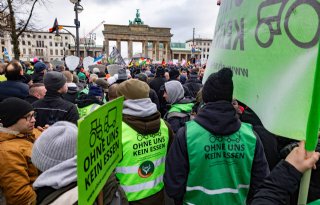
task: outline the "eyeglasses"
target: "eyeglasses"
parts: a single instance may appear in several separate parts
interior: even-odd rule
[[[27,120],[27,121],[31,121],[33,119],[31,118],[36,118],[36,112],[32,112],[34,113],[23,117],[21,117]]]

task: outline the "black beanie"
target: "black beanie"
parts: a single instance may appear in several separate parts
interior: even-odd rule
[[[31,111],[33,110],[33,108],[31,104],[21,99],[14,97],[9,97],[11,98],[7,98],[1,102],[0,103],[0,120],[3,125],[3,127],[9,127],[12,125],[13,125],[20,119]]]
[[[54,71],[49,71],[51,72],[47,72],[44,76],[44,82],[45,88],[49,91],[57,91],[65,85],[66,81],[66,77],[60,72]]]
[[[232,101],[233,93],[233,83],[232,78],[233,74],[230,68],[223,68],[217,72],[210,75],[204,85],[202,92],[202,96],[203,100],[205,103],[209,102],[213,102],[221,100]]]

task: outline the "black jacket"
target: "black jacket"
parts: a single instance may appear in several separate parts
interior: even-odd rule
[[[39,72],[41,73],[34,72],[32,76],[33,83],[43,83],[44,73],[45,72]]]
[[[254,195],[251,205],[264,205],[268,204],[277,205],[287,205],[287,200],[286,202],[288,196],[293,194],[298,188],[302,174],[294,167],[286,161],[281,161],[272,171],[269,176],[265,178],[265,179],[259,188],[259,192]]]
[[[0,101],[4,100],[5,98],[12,97],[16,97],[21,99],[25,99],[29,94],[29,86],[26,84],[20,81],[13,81],[9,80],[0,83]]]
[[[76,85],[72,87],[68,87],[68,89],[67,93],[66,93],[62,95],[63,99],[64,99],[74,104],[78,95],[79,90],[77,86]]]
[[[186,128],[182,127],[178,131],[172,144],[166,160],[166,170],[164,178],[165,187],[168,195],[174,199],[177,204],[182,204],[183,198],[186,191],[186,185],[189,172],[189,163],[186,140]],[[241,123],[236,116],[235,110],[230,102],[224,101],[220,101],[212,103],[208,103],[197,115],[194,120],[209,131],[217,135],[228,135],[232,134],[240,129]],[[263,179],[269,174],[269,170],[262,144],[258,136],[257,139],[255,153],[252,166],[251,175],[251,181],[248,196],[249,201],[258,190],[258,186],[262,183]]]
[[[77,121],[79,118],[79,116],[77,108],[74,104],[63,99],[62,98],[60,93],[54,92],[48,90],[44,98],[37,101],[32,104],[36,113],[37,113],[36,118],[36,122],[35,126],[39,126],[44,127],[46,124],[51,125],[58,121],[68,121],[77,125]]]
[[[159,99],[157,93],[155,92],[156,91],[150,88],[149,95],[149,99],[150,97],[151,101],[157,105],[157,109],[159,112],[160,108]]]

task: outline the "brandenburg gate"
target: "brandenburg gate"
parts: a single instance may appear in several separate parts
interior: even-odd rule
[[[137,9],[136,17],[133,21],[129,21],[129,26],[121,25],[104,24],[104,29],[103,33],[104,37],[104,49],[108,58],[109,52],[109,41],[116,41],[116,46],[121,54],[121,41],[128,41],[128,58],[132,58],[133,52],[133,42],[142,42],[142,55],[157,61],[162,61],[161,55],[167,62],[172,59],[171,58],[170,44],[172,35],[170,32],[171,28],[149,27],[148,25],[144,25],[143,21],[140,18],[139,9]],[[148,56],[148,43],[152,43],[152,56]],[[163,53],[160,55],[160,43],[162,46]]]

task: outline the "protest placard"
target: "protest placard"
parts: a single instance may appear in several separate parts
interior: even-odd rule
[[[88,205],[93,204],[101,189],[102,189],[111,173],[122,158],[122,111],[124,98],[122,97],[107,103],[83,118],[79,120],[78,125],[79,135],[78,133],[77,167],[78,181],[79,205]]]

